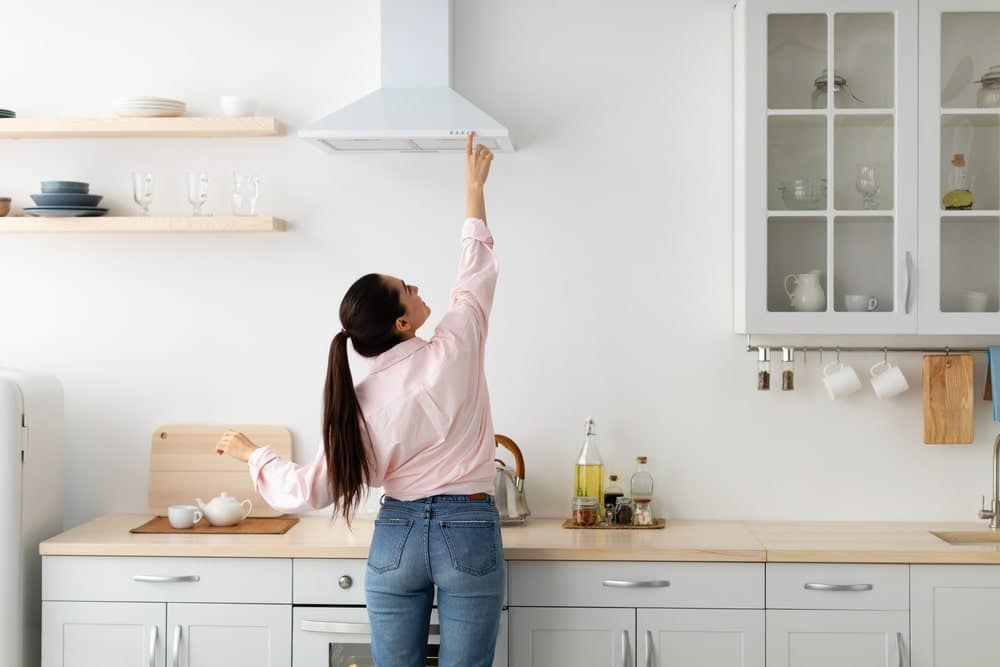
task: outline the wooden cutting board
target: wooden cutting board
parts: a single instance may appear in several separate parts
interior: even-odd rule
[[[162,425],[153,432],[150,457],[149,510],[160,516],[166,515],[167,506],[174,504],[194,504],[198,496],[207,502],[224,490],[238,500],[251,499],[253,507],[249,517],[280,517],[283,513],[274,510],[254,491],[247,465],[227,455],[218,455],[215,450],[217,441],[227,429],[239,430],[247,435],[255,444],[271,446],[283,458],[291,460],[292,440],[290,432],[285,427],[262,425],[178,425]]]
[[[972,355],[925,355],[923,359],[923,419],[925,444],[967,444],[973,442],[973,380],[974,365]]]

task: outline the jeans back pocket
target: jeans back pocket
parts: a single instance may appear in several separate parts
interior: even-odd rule
[[[376,519],[373,537],[369,550],[368,567],[379,574],[399,567],[408,534],[413,524],[413,519],[392,518]]]
[[[493,520],[441,520],[440,527],[454,568],[472,575],[481,576],[495,571],[497,567],[497,542],[498,522]]]

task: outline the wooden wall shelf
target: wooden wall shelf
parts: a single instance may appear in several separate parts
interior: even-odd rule
[[[16,139],[63,138],[184,137],[252,137],[279,136],[285,133],[284,124],[272,117],[174,117],[134,118],[109,117],[104,118],[24,118],[0,119],[0,138]]]
[[[0,217],[0,233],[106,233],[121,232],[136,233],[237,232],[279,232],[285,230],[286,223],[282,219],[265,216],[205,216],[201,217],[88,217],[71,218],[65,217],[54,218],[38,217]]]

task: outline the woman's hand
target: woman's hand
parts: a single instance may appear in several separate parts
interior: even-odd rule
[[[474,145],[474,131],[467,134],[466,153],[465,182],[466,188],[466,216],[486,220],[483,188],[489,174],[490,165],[494,155],[491,151],[481,144]]]
[[[248,462],[249,457],[258,447],[241,432],[232,430],[227,430],[219,440],[216,446],[216,451],[218,455],[228,454],[234,458],[243,462]]]

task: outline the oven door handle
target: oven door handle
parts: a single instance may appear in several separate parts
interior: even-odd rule
[[[371,624],[363,623],[335,622],[303,619],[301,623],[301,630],[308,632],[312,632],[332,634],[344,634],[367,635],[371,634]],[[440,638],[440,626],[437,624],[429,624],[429,637]]]

